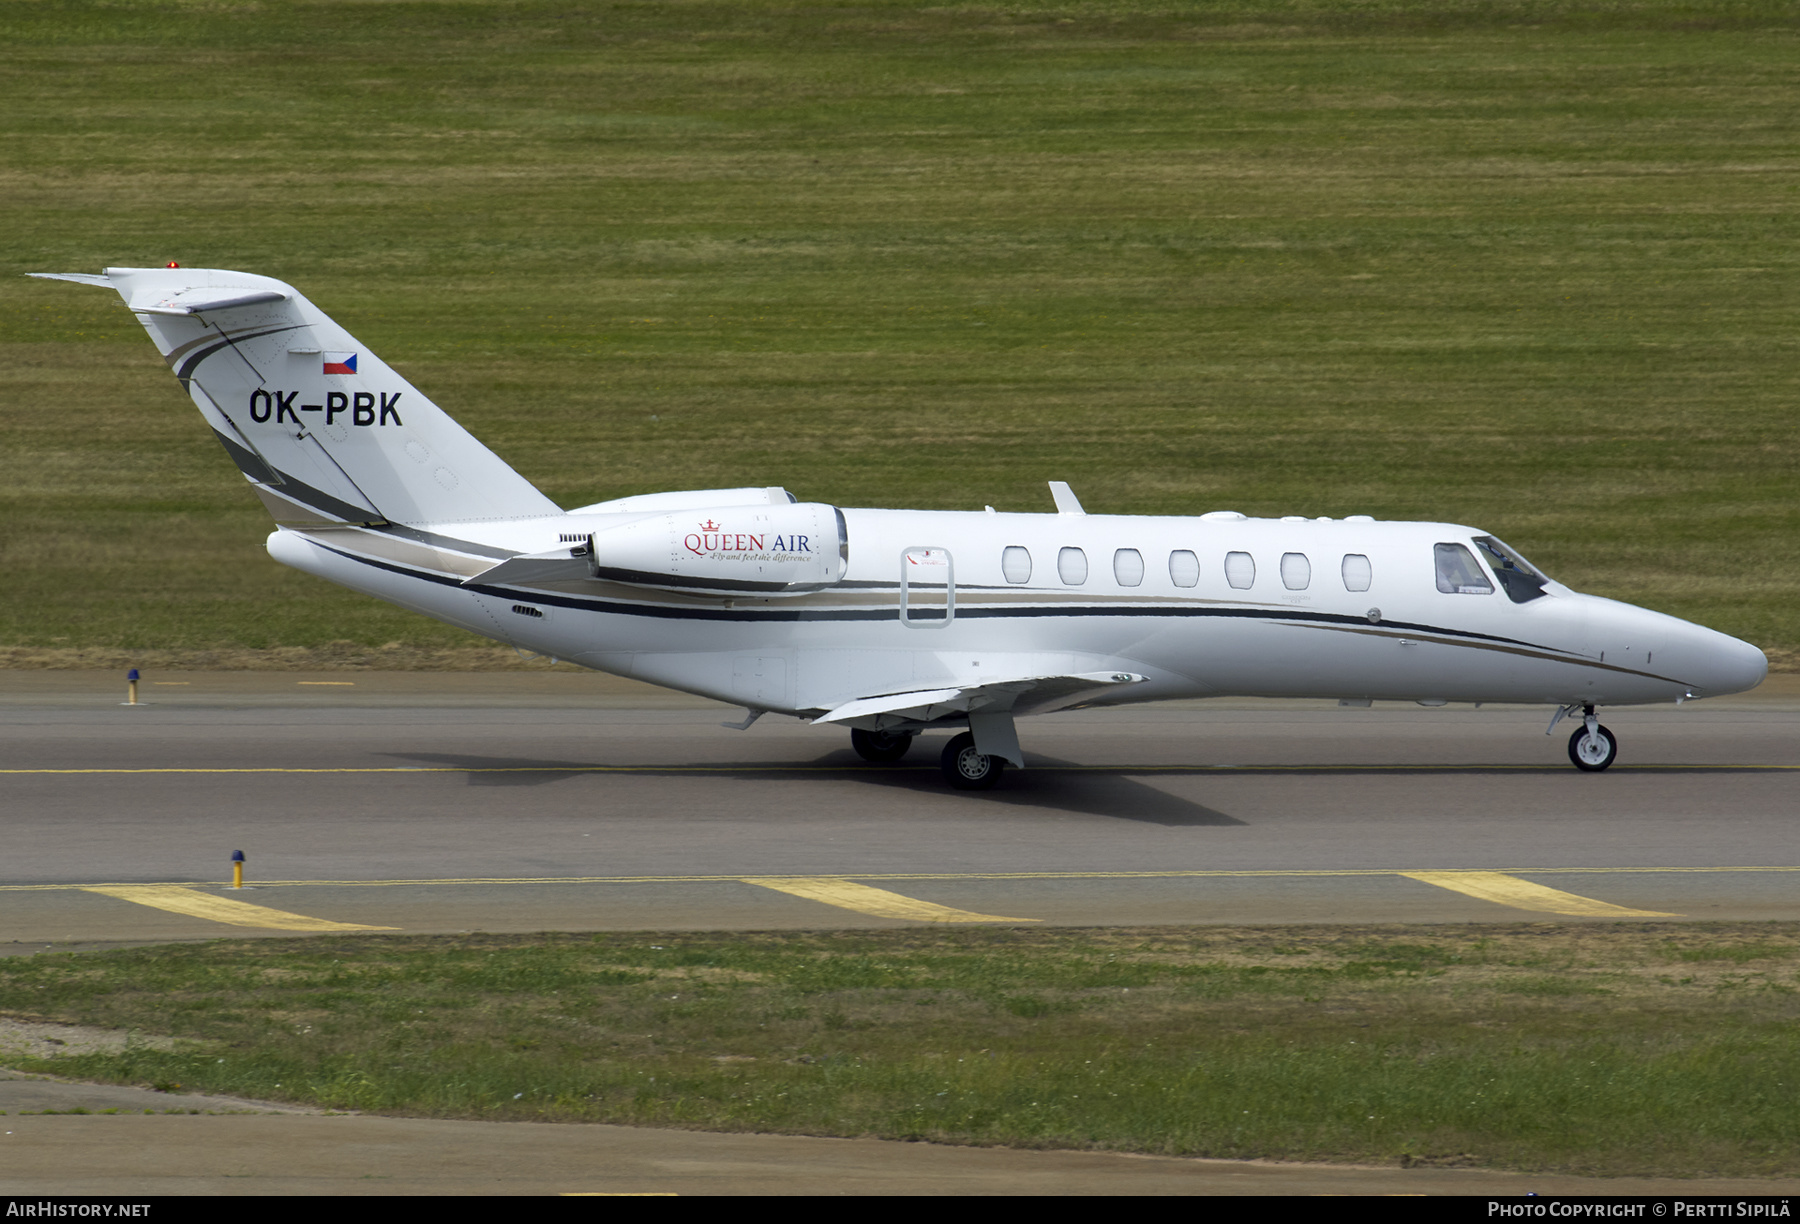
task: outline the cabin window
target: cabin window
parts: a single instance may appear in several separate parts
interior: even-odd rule
[[[1345,590],[1353,592],[1362,592],[1370,589],[1372,574],[1371,564],[1367,556],[1358,554],[1347,554],[1342,558],[1341,572]]]
[[[1246,552],[1233,551],[1227,554],[1225,562],[1225,570],[1228,583],[1233,589],[1249,589],[1253,586],[1255,578],[1255,564],[1251,555]]]
[[[1087,559],[1083,550],[1076,547],[1065,547],[1059,550],[1058,561],[1058,574],[1064,584],[1073,586],[1085,584],[1087,576]]]
[[[1171,581],[1175,586],[1191,588],[1197,585],[1200,567],[1195,552],[1184,550],[1172,551],[1169,558],[1169,570]]]
[[[1027,548],[1020,546],[1008,546],[1003,550],[1002,563],[1003,576],[1008,583],[1021,584],[1029,582],[1032,571],[1032,559]]]
[[[1136,587],[1142,584],[1145,570],[1142,554],[1136,549],[1120,549],[1115,552],[1113,562],[1114,573],[1117,584],[1123,587]]]
[[[1446,593],[1492,594],[1493,587],[1466,546],[1455,543],[1439,543],[1434,546],[1437,590]]]
[[[1290,590],[1304,590],[1310,585],[1310,561],[1303,553],[1283,553],[1280,564],[1280,573],[1284,586]]]
[[[1524,603],[1542,596],[1548,579],[1508,546],[1491,536],[1474,537],[1473,543],[1487,556],[1490,567],[1511,600],[1516,603]]]

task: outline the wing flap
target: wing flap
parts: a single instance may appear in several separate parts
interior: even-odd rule
[[[1032,676],[952,687],[896,693],[857,699],[843,704],[814,720],[819,723],[839,723],[880,716],[897,721],[930,722],[953,715],[986,712],[1039,713],[1071,705],[1111,687],[1145,682],[1146,676],[1123,672],[1086,673]]]

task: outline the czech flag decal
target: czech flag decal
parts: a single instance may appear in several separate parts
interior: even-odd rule
[[[353,352],[323,352],[323,375],[354,375],[357,371],[357,354]]]

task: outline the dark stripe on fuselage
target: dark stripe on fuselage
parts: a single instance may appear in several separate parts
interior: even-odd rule
[[[897,615],[895,608],[847,609],[767,608],[669,608],[629,604],[520,587],[479,584],[468,580],[448,579],[448,584],[488,594],[553,606],[678,619],[793,622],[807,620],[889,620]],[[1152,605],[1133,604],[1115,607],[1040,605],[1001,608],[959,607],[956,619],[978,619],[1069,616],[1192,617],[1210,616],[1325,624],[1361,628],[1369,624],[1365,615],[1235,607],[1199,607],[1182,604]],[[1556,649],[1506,637],[1408,622],[1382,620],[1381,628],[1433,634],[1540,650]],[[493,550],[461,540],[390,525],[376,529],[408,536],[456,551],[509,558],[518,554]],[[340,555],[438,582],[438,576],[345,553]],[[1599,663],[1564,650],[1557,655],[1575,661]],[[850,584],[839,583],[828,589],[839,590]]]
[[[1402,636],[1399,631],[1430,635],[1443,644],[1491,650],[1679,684],[1674,678],[1604,663],[1587,657],[1512,639],[1409,622],[1382,621],[1380,630],[1369,626],[1363,616],[1250,608],[1158,607],[1089,608],[1022,608],[958,610],[958,619],[1002,619],[1049,616],[1092,618],[1116,617],[1203,618],[1259,620],[1390,637]],[[316,545],[347,559],[396,574],[513,601],[616,615],[666,619],[716,621],[759,621],[776,623],[893,620],[897,614],[894,608],[852,609],[768,609],[684,608],[630,604],[513,587],[472,583],[350,553],[313,540]]]
[[[752,595],[781,594],[798,589],[793,585],[779,582],[761,582],[691,578],[679,575],[659,574],[616,567],[596,566],[593,575],[596,579],[636,585],[677,589],[696,589],[704,591],[729,591]]]
[[[1442,636],[1449,631],[1413,628],[1412,633],[1416,638],[1420,633],[1440,635],[1424,639],[1441,644],[1463,645],[1490,651],[1561,662],[1574,662],[1612,672],[1674,683],[1681,683],[1670,677],[1605,663],[1586,656],[1570,656],[1568,652],[1550,653],[1553,648],[1537,648],[1519,644],[1510,645],[1502,644],[1506,639],[1496,639],[1485,642],[1465,642]],[[1404,639],[1407,634],[1351,625],[1320,626],[1331,631],[1386,638],[1395,640]]]

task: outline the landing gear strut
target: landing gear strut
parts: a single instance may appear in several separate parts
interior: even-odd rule
[[[851,729],[851,743],[855,752],[866,761],[879,764],[894,763],[903,758],[911,748],[915,735],[910,733]]]

